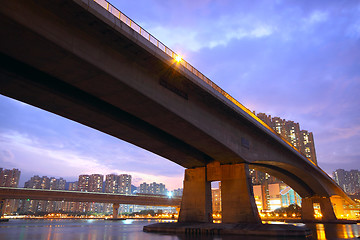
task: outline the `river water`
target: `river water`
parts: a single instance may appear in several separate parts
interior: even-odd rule
[[[26,239],[43,240],[108,240],[113,240],[117,239],[126,240],[153,240],[157,239],[162,240],[193,240],[197,239],[204,240],[231,240],[235,239],[250,240],[270,240],[277,238],[261,237],[225,236],[199,236],[171,235],[148,233],[142,231],[143,226],[161,221],[159,220],[125,220],[119,221],[97,220],[70,220],[65,219],[55,220],[43,220],[45,219],[34,220],[12,219],[8,222],[0,222],[0,240],[22,240]],[[323,240],[338,239],[357,239],[360,235],[360,224],[355,225],[341,224],[315,224],[307,226],[313,230],[313,239]]]

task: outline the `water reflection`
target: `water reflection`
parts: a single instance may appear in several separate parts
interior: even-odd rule
[[[251,240],[274,240],[279,238],[262,237],[218,236],[212,236],[182,235],[178,236],[162,234],[146,233],[142,231],[143,226],[157,222],[154,220],[132,220],[116,221],[94,220],[63,220],[13,220],[6,222],[0,224],[0,239],[15,240],[37,239],[42,240],[95,240],[99,239],[106,240],[113,240],[117,239],[130,240],[151,240],[155,239],[164,240],[232,240],[238,239]],[[314,224],[306,226],[313,231],[313,236],[311,239],[323,240],[338,239],[349,239],[359,237],[360,228],[360,224],[356,225],[336,224]],[[285,238],[290,240],[293,238]]]
[[[307,227],[311,229],[312,230],[314,239],[320,240],[339,239],[352,239],[356,238],[360,236],[359,233],[360,226],[358,223],[357,225],[351,224],[307,224]]]

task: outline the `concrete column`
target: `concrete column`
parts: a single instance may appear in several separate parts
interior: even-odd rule
[[[312,196],[314,197],[303,198],[302,201],[302,219],[305,220],[311,220],[309,221],[315,220],[314,211],[314,206],[313,208],[314,203],[319,203],[322,216],[322,221],[332,221],[337,220],[332,204],[330,200],[330,197],[326,197]]]
[[[248,167],[247,164],[234,164],[232,165],[221,165],[222,178],[221,185],[222,211],[222,223],[261,223],[254,197],[250,178],[249,177]]]
[[[330,221],[337,220],[336,216],[335,215],[333,207],[329,197],[320,197],[319,199],[320,207],[322,215],[322,220],[325,221]]]
[[[200,167],[193,169],[186,169],[185,172],[183,192],[181,207],[179,215],[179,222],[212,222],[212,209],[211,186],[211,182],[207,181],[206,172],[206,167]]]
[[[118,215],[119,203],[114,203],[113,206],[113,219],[117,219],[118,217]]]
[[[344,201],[340,196],[336,195],[330,198],[331,201],[334,209],[334,212],[337,217],[337,218],[341,218],[341,217],[345,216],[344,205]]]
[[[307,221],[311,221],[315,220],[313,204],[313,200],[312,197],[305,197],[307,198],[302,198],[302,202],[301,204],[302,210],[301,208],[302,214],[302,219]]]

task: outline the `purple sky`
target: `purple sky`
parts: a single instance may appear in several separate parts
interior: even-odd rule
[[[212,1],[208,0],[192,1],[171,1],[149,0],[127,1],[114,0],[110,2],[177,53],[182,54],[186,60],[248,108],[257,112],[263,112],[300,123],[300,127],[313,132],[319,166],[329,173],[338,168],[351,169],[360,169],[360,2],[342,0],[296,1],[269,0],[257,1]],[[79,174],[102,173],[125,173],[132,174],[135,186],[144,181],[164,182],[170,190],[174,188],[182,187],[183,168],[165,159],[117,139],[71,121],[0,95],[0,168],[19,168],[22,172],[21,185],[34,174],[61,177],[69,181],[75,181]]]

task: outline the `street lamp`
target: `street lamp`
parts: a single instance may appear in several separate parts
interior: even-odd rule
[[[177,63],[181,62],[182,58],[182,56],[178,55],[176,55],[175,58],[176,62],[179,62]]]
[[[168,197],[171,198],[172,198],[173,194],[170,190],[167,194]]]

